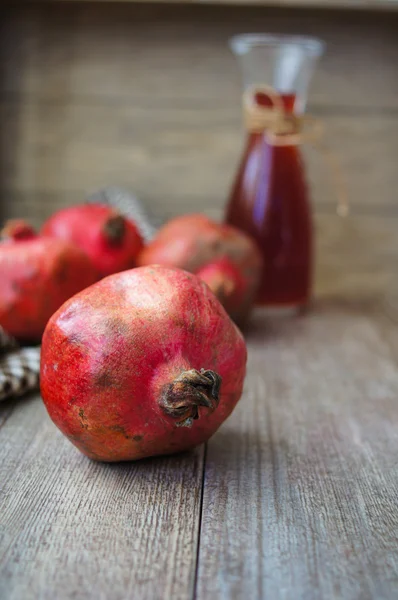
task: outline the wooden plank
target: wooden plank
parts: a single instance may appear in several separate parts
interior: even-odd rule
[[[232,6],[234,5],[245,6],[268,6],[273,7],[278,6],[295,7],[308,7],[320,9],[340,8],[343,9],[360,9],[358,10],[371,9],[380,10],[385,9],[393,11],[397,9],[397,5],[396,0],[156,0],[158,2],[172,4],[208,4]],[[134,2],[146,4],[153,4],[154,0],[51,0],[54,2],[66,1],[71,2],[94,2],[98,3],[109,2],[125,2],[127,3]]]
[[[203,449],[173,457],[142,461],[138,464],[97,464],[82,456],[58,431],[50,421],[39,398],[33,397],[15,403],[14,413],[2,425],[0,432],[0,595],[3,600],[19,600],[30,597],[38,600],[97,599],[125,600],[129,598],[152,600],[157,597],[185,599],[192,598],[196,560],[197,538],[203,465]],[[0,414],[10,408],[0,405]]]
[[[4,18],[0,52],[3,72],[0,83],[0,90],[20,98],[71,101],[94,104],[104,100],[144,106],[209,107],[234,108],[240,91],[240,76],[236,62],[228,47],[229,36],[246,31],[260,31],[310,34],[324,39],[328,50],[321,61],[311,88],[311,104],[334,109],[346,107],[397,110],[398,85],[395,68],[398,56],[397,23],[396,15],[305,11],[280,9],[204,6],[77,4],[55,4],[11,8]]]
[[[225,598],[304,600],[326,598],[391,600],[398,595],[398,470],[396,458],[398,450],[398,374],[396,358],[385,330],[398,341],[398,330],[391,331],[391,323],[381,324],[372,307],[357,298],[356,302],[326,300],[317,304],[314,312],[300,319],[257,320],[249,336],[249,368],[245,394],[232,417],[209,443],[207,454],[198,578],[198,600]]]
[[[235,109],[227,112],[220,108],[207,109],[175,108],[146,108],[142,106],[85,106],[73,104],[45,105],[3,103],[0,107],[1,136],[4,140],[13,139],[17,146],[16,155],[5,157],[2,179],[3,200],[6,204],[6,216],[24,216],[39,223],[58,207],[82,201],[86,194],[102,186],[117,184],[132,189],[157,212],[166,218],[189,210],[203,210],[216,216],[224,207],[243,146],[243,135],[238,99]],[[360,213],[368,207],[395,206],[393,191],[398,188],[398,175],[394,159],[398,154],[398,116],[371,115],[356,117],[321,115],[326,127],[325,140],[340,162],[350,201]],[[333,179],[334,175],[316,149],[307,148],[305,154],[316,210],[331,209],[337,200]]]
[[[371,211],[368,215],[352,213],[347,219],[325,214],[318,214],[315,223],[316,258],[315,281],[315,294],[318,299],[343,298],[354,302],[361,298],[365,305],[376,303],[382,306],[386,294],[396,289],[398,252],[396,229],[398,224],[396,211],[382,215]]]
[[[327,127],[326,141],[343,164],[350,199],[355,205],[390,205],[398,184],[394,158],[398,152],[397,113],[398,81],[395,74],[398,57],[397,20],[381,16],[318,14],[296,11],[288,13],[258,9],[203,7],[66,5],[15,7],[5,16],[0,44],[0,181],[2,217],[25,216],[38,224],[54,209],[78,201],[98,187],[114,183],[135,189],[141,198],[168,216],[197,208],[217,214],[224,204],[243,143],[240,110],[240,84],[237,66],[227,47],[228,37],[237,31],[259,29],[293,32],[308,31],[327,40],[329,51],[320,64],[311,93],[310,111],[325,120]],[[329,173],[313,150],[308,155],[310,177],[317,205],[332,206],[335,196]]]

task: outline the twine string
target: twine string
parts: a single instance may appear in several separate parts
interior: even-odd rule
[[[336,213],[343,218],[349,214],[349,206],[346,188],[337,156],[321,140],[325,134],[324,124],[321,120],[310,115],[298,115],[286,111],[282,96],[273,88],[267,85],[250,86],[244,93],[243,100],[244,121],[247,129],[250,133],[263,133],[267,142],[274,146],[289,146],[309,143],[319,152],[332,175],[336,193],[337,201]],[[257,100],[258,95],[266,96],[270,101],[270,106],[261,105]]]

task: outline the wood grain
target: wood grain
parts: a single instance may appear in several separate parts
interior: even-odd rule
[[[232,6],[230,5],[251,6],[268,6],[273,7],[282,5],[288,7],[308,7],[321,9],[326,8],[357,9],[361,10],[366,9],[371,9],[380,10],[385,9],[393,11],[397,9],[396,0],[155,0],[158,2],[182,4],[192,4],[199,3]],[[154,0],[51,0],[54,2],[60,1],[77,2],[88,1],[101,2],[132,2],[147,3],[152,4]]]
[[[369,599],[396,599],[398,591],[398,470],[396,459],[398,448],[398,374],[396,358],[377,321],[363,301],[320,302],[312,314],[300,319],[258,320],[249,336],[249,367],[245,395],[232,417],[208,444],[199,561],[198,600],[229,598],[316,600],[320,598]]]
[[[173,457],[122,465],[97,464],[82,456],[56,429],[47,416],[41,401],[37,396],[15,403],[14,413],[9,417],[10,404],[0,406],[0,595],[3,600],[21,600],[29,597],[42,600],[68,600],[74,598],[106,600],[173,598],[184,599],[192,597],[196,559],[197,538],[203,465],[203,449]],[[9,418],[2,425],[1,414]]]
[[[25,215],[39,223],[58,207],[81,201],[91,191],[113,182],[135,191],[140,198],[163,217],[169,217],[190,210],[204,211],[216,216],[224,207],[242,149],[244,136],[241,127],[239,110],[226,112],[223,108],[198,111],[194,109],[127,107],[120,108],[109,120],[109,107],[64,105],[39,108],[29,126],[21,130],[18,146],[18,161],[5,170],[2,180],[4,201],[8,203],[7,216]],[[391,192],[398,187],[398,175],[393,157],[398,155],[398,117],[366,116],[322,116],[327,132],[326,137],[329,148],[337,155],[344,175],[348,196],[355,209],[360,212],[370,206],[390,206],[395,202]],[[337,198],[333,180],[334,174],[316,149],[308,148],[305,153],[315,206],[319,210],[332,210]],[[31,111],[31,105],[16,106],[10,103],[0,106],[0,114],[4,110],[4,125],[0,136],[6,141]],[[375,155],[386,159],[375,160]]]
[[[395,16],[288,11],[255,8],[190,6],[171,6],[60,4],[12,8],[4,18],[0,49],[0,150],[1,154],[0,185],[3,217],[26,216],[39,224],[54,208],[77,202],[96,188],[113,183],[132,188],[154,210],[169,216],[189,210],[219,211],[224,204],[243,143],[240,109],[240,80],[236,61],[227,48],[228,37],[240,31],[262,30],[310,33],[324,38],[328,48],[316,74],[311,90],[309,111],[324,120],[327,127],[325,141],[339,157],[345,172],[350,200],[360,208],[364,205],[393,206],[398,183],[394,157],[398,151],[398,80],[395,73],[398,60],[398,21]],[[331,206],[335,199],[332,177],[315,151],[309,149],[307,156],[316,205],[322,208]]]
[[[315,282],[315,294],[318,299],[343,298],[352,301],[362,300],[366,303],[373,303],[379,306],[383,304],[385,296],[397,288],[398,249],[396,232],[398,220],[393,213],[382,215],[371,211],[368,215],[353,214],[343,219],[336,215],[318,214],[315,223],[316,259]]]
[[[207,108],[236,108],[240,93],[240,76],[235,59],[227,46],[231,35],[247,31],[301,33],[320,37],[326,42],[327,50],[321,61],[311,88],[310,106],[320,106],[335,111],[349,107],[356,110],[382,108],[396,111],[398,86],[396,75],[398,15],[323,12],[232,6],[228,8],[215,6],[131,5],[45,3],[31,6],[16,6],[4,14],[0,47],[2,63],[1,92],[25,101],[89,104],[140,105],[144,107]]]

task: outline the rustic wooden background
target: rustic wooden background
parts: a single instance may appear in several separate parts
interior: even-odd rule
[[[0,181],[2,217],[27,216],[38,224],[57,207],[81,201],[87,193],[112,182],[132,189],[163,219],[185,211],[202,210],[216,217],[220,216],[241,149],[239,72],[226,44],[230,35],[240,31],[287,31],[319,35],[329,46],[314,81],[308,109],[326,122],[330,147],[341,158],[353,211],[344,221],[334,215],[334,190],[326,169],[315,151],[306,151],[316,213],[318,262],[314,310],[303,319],[266,319],[257,314],[247,335],[249,350],[248,378],[243,399],[232,417],[208,445],[188,454],[129,465],[96,465],[79,454],[48,420],[39,396],[0,405],[0,598],[6,600],[45,599],[152,600],[160,598],[309,600],[323,598],[392,600],[398,597],[398,407],[398,294],[397,289],[398,25],[396,14],[307,11],[239,7],[81,4],[74,3],[2,7],[0,63],[1,166]]]
[[[3,13],[0,54],[1,217],[25,216],[38,225],[56,208],[81,201],[87,193],[105,185],[118,184],[135,191],[161,218],[197,209],[219,218],[242,148],[243,135],[240,110],[240,73],[226,43],[232,34],[244,31],[271,31],[298,32],[320,36],[327,42],[327,52],[319,66],[310,92],[309,111],[325,121],[327,145],[340,158],[354,217],[344,222],[333,218],[336,197],[331,174],[314,148],[305,150],[317,221],[318,264],[317,287],[320,294],[344,286],[357,290],[366,287],[371,272],[376,285],[385,278],[385,257],[395,249],[396,225],[389,217],[397,215],[398,169],[398,14],[293,10],[236,7],[115,4],[56,3],[10,7]],[[341,257],[355,265],[356,278],[339,268]],[[368,241],[369,226],[372,230],[373,244]]]
[[[348,190],[351,200],[362,212],[376,206],[395,210],[398,181],[396,158],[398,151],[398,13],[320,12],[239,7],[138,5],[54,4],[11,8],[2,18],[0,95],[2,168],[1,189],[3,216],[25,215],[39,222],[56,207],[82,200],[87,192],[112,182],[134,189],[141,198],[167,217],[194,207],[217,215],[223,205],[241,150],[240,80],[237,65],[227,46],[228,37],[239,31],[275,31],[300,32],[320,36],[327,41],[327,53],[321,62],[311,90],[309,111],[325,120],[329,147],[339,155],[347,177]],[[335,196],[327,168],[314,150],[307,152],[316,209],[332,211]]]

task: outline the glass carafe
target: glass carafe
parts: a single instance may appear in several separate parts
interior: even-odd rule
[[[263,276],[257,300],[257,304],[273,307],[305,307],[311,298],[313,257],[313,237],[311,208],[300,148],[301,135],[300,130],[306,103],[308,86],[318,59],[323,51],[324,45],[322,41],[308,37],[259,34],[236,35],[231,41],[231,49],[238,58],[242,71],[244,92],[243,97],[247,128],[247,138],[245,150],[234,182],[226,211],[225,220],[248,233],[256,240],[264,258]]]

